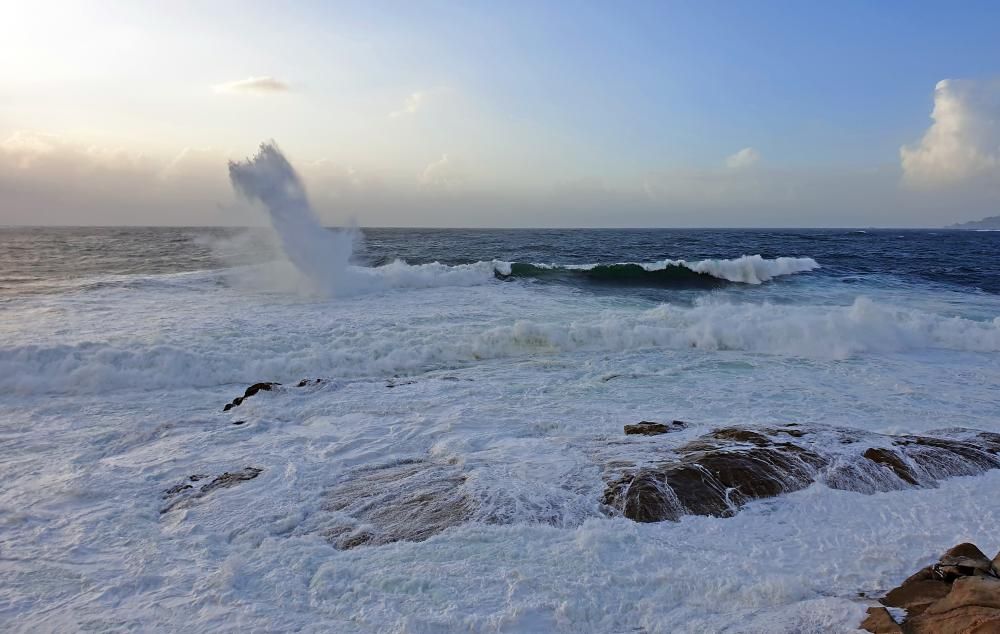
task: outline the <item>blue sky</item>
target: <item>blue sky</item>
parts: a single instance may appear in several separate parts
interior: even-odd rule
[[[600,225],[599,203],[635,213],[630,222],[686,223],[711,208],[713,222],[743,224],[773,196],[798,200],[785,211],[812,224],[842,224],[854,216],[832,217],[815,190],[863,180],[887,211],[885,224],[919,224],[951,219],[942,209],[960,200],[965,215],[991,209],[997,201],[984,173],[999,153],[995,140],[1000,49],[998,3],[860,2],[368,2],[263,2],[163,3],[4,2],[0,7],[0,56],[19,62],[0,68],[0,134],[10,173],[14,164],[42,183],[67,177],[46,164],[99,159],[102,172],[136,168],[138,157],[172,203],[170,179],[203,171],[205,221],[236,221],[217,215],[230,206],[222,191],[208,192],[213,158],[247,155],[262,139],[275,138],[297,164],[322,165],[326,175],[305,173],[331,221],[349,215],[386,225],[408,221],[399,206],[465,209],[434,221],[456,223],[476,205],[550,207],[558,224],[572,224],[582,201],[594,208],[575,218]],[[970,177],[952,178],[932,209],[925,190],[915,201],[893,191],[905,178],[900,151],[905,145],[927,149],[914,165]],[[753,201],[742,201],[750,177],[710,174],[747,147],[756,171]],[[937,131],[933,146],[922,146],[936,102],[959,103]],[[32,203],[23,183],[15,191],[19,211],[7,220],[17,223]],[[934,89],[945,79],[960,80],[959,88]],[[942,180],[923,172],[908,183]],[[883,172],[882,183],[868,182],[871,170]],[[777,185],[778,178],[794,184],[792,195]],[[178,222],[197,212],[178,210]],[[690,183],[712,190],[699,196]],[[167,203],[153,206],[162,219]],[[667,192],[659,202],[650,190]],[[734,192],[723,201],[715,192]]]

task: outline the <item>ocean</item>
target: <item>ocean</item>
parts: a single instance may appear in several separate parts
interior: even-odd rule
[[[307,209],[267,199],[276,229],[136,228],[9,228],[0,230],[0,617],[6,631],[601,632],[854,632],[869,602],[958,542],[973,541],[990,554],[999,548],[998,469],[888,490],[846,490],[823,478],[785,494],[753,500],[720,516],[685,514],[676,521],[636,522],[605,502],[610,473],[651,453],[661,457],[712,429],[797,424],[867,434],[922,434],[957,427],[1000,433],[1000,233],[936,230],[620,230],[314,229]],[[682,432],[652,437],[624,436],[622,426],[643,421],[686,421]],[[276,382],[229,406],[258,382]]]

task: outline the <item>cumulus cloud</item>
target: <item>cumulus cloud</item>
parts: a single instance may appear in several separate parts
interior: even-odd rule
[[[396,118],[417,113],[425,103],[427,97],[427,93],[422,91],[417,91],[408,95],[400,109],[392,112],[389,115],[390,118]]]
[[[227,82],[219,84],[214,87],[215,92],[219,93],[242,94],[271,94],[287,92],[290,90],[288,84],[271,76],[251,77],[245,79]]]
[[[746,147],[731,155],[726,160],[726,166],[731,169],[741,169],[750,167],[758,163],[760,159],[760,154],[753,147]]]
[[[946,79],[938,83],[935,89],[932,124],[918,143],[899,149],[904,182],[908,186],[922,188],[968,184],[973,181],[1000,177],[1000,80],[964,80]]]

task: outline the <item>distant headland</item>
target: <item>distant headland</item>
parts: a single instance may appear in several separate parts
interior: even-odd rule
[[[1000,216],[991,216],[980,220],[954,224],[946,227],[952,229],[975,230],[1000,230]]]

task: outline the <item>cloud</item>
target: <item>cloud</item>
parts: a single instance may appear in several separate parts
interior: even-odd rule
[[[215,92],[220,93],[243,94],[271,94],[288,92],[290,89],[287,83],[270,76],[254,77],[252,76],[245,79],[227,82],[214,86]]]
[[[726,166],[731,169],[741,169],[750,167],[758,163],[760,159],[760,154],[753,147],[746,147],[731,155],[726,160]]]
[[[420,110],[425,103],[427,97],[427,93],[422,91],[416,91],[407,96],[401,109],[394,111],[389,114],[390,119],[414,114]]]
[[[467,180],[464,170],[445,153],[440,159],[429,164],[423,171],[419,180],[420,185],[426,188],[432,188],[447,191],[455,191],[463,187]]]
[[[904,184],[914,188],[929,188],[961,185],[980,180],[1000,177],[1000,80],[963,80],[947,79],[939,82],[935,88],[932,124],[918,143],[900,148],[900,157]]]

